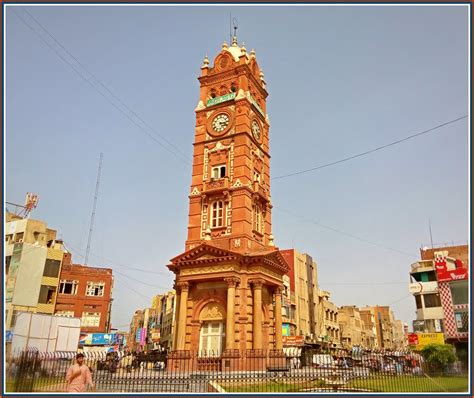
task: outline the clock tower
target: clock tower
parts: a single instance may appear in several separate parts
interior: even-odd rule
[[[174,258],[168,266],[176,275],[175,287],[177,291],[176,330],[171,365],[177,368],[184,359],[199,363],[198,356],[215,357],[216,366],[226,366],[235,369],[264,368],[282,356],[282,324],[281,303],[282,275],[288,272],[288,266],[273,242],[271,219],[269,133],[269,120],[266,110],[267,91],[263,72],[258,65],[254,49],[248,53],[244,45],[239,46],[235,36],[231,45],[223,44],[212,65],[206,55],[201,67],[199,100],[195,111],[196,115],[192,177],[189,198],[188,234],[184,253]],[[192,352],[200,353],[195,359]]]

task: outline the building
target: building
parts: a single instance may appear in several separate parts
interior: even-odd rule
[[[144,338],[141,336],[145,336],[142,331],[143,331],[144,321],[144,312],[141,310],[136,310],[132,318],[129,335],[128,348],[131,352],[135,352],[143,350],[144,342]]]
[[[404,330],[404,325],[402,321],[394,319],[392,327],[393,327],[393,348],[397,350],[403,349],[407,347],[408,343],[406,334]]]
[[[317,314],[318,292],[317,265],[310,255],[300,253],[294,249],[281,250],[282,255],[289,267],[288,278],[289,280],[289,310],[285,312],[284,330],[288,328],[290,336],[300,336],[305,342],[315,342],[317,337]],[[288,294],[288,290],[285,287],[284,298]],[[289,313],[293,315],[293,318],[289,317]]]
[[[176,294],[175,290],[171,290],[162,296],[161,300],[160,323],[160,346],[167,350],[167,351],[171,351],[173,347],[174,339],[176,336],[175,330],[176,330],[175,314],[176,312]]]
[[[340,347],[340,343],[341,337],[339,321],[339,311],[336,305],[329,300],[330,296],[330,292],[323,290],[318,290],[318,299],[319,299],[317,307],[318,316],[317,327],[317,341],[325,350],[329,350]]]
[[[378,348],[378,339],[376,338],[377,334],[375,318],[375,312],[370,308],[365,307],[359,309],[362,325],[362,346],[367,349],[374,349]]]
[[[360,312],[364,312],[366,314],[365,317],[369,317],[369,313],[371,314],[371,318],[375,321],[375,346],[380,349],[391,349],[393,346],[393,325],[392,325],[394,317],[392,312],[389,306],[368,306],[360,308]]]
[[[413,332],[434,333],[439,333],[444,331],[444,314],[438,289],[438,285],[435,266],[433,259],[423,259],[411,265],[409,291],[414,295],[416,306],[416,320],[413,321]]]
[[[338,318],[340,330],[341,338],[341,344],[343,348],[351,348],[354,346],[363,346],[363,324],[361,320],[361,316],[359,310],[356,306],[352,305],[353,306],[343,306],[339,307],[339,314]]]
[[[469,295],[468,291],[469,267],[469,246],[464,244],[459,246],[447,246],[432,248],[420,248],[420,256],[421,260],[411,265],[409,290],[414,295],[417,308],[417,316],[413,323],[413,329],[415,333],[443,333],[443,340],[455,346],[458,356],[463,362],[467,363],[469,320]]]
[[[109,333],[112,301],[113,278],[112,269],[93,267],[76,264],[71,264],[72,259],[70,253],[65,253],[63,257],[63,264],[61,270],[58,291],[54,313],[57,315],[81,318],[81,331],[89,333]]]
[[[441,306],[444,314],[444,321],[442,324],[442,329],[445,341],[454,345],[456,349],[458,356],[463,362],[467,363],[468,342],[469,334],[469,289],[468,285],[469,275],[469,247],[466,245],[462,246],[455,246],[434,248],[425,250],[421,249],[421,259],[426,262],[431,261],[436,269],[436,275]]]
[[[61,240],[56,239],[56,231],[47,227],[45,222],[28,218],[24,218],[12,213],[7,212],[5,228],[5,309],[6,313],[5,324],[5,330],[13,330],[17,314],[24,311],[38,313],[53,314],[56,302],[59,277],[61,271],[63,255],[65,251]]]
[[[283,275],[288,272],[288,266],[274,243],[272,232],[270,189],[269,119],[266,110],[267,90],[263,72],[258,64],[255,51],[248,52],[244,46],[239,46],[235,36],[230,47],[226,42],[212,64],[206,56],[201,67],[200,84],[200,97],[195,111],[196,115],[192,177],[189,198],[188,236],[185,245],[185,252],[172,259],[168,267],[176,275],[175,284],[177,295],[177,338],[167,366],[189,366],[185,361],[173,361],[184,356],[183,352],[196,352],[200,355],[215,356],[215,365],[231,369],[264,368],[271,362],[284,360],[282,348],[282,303]],[[265,349],[275,349],[282,354],[269,358]]]

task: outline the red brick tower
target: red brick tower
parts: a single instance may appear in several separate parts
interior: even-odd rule
[[[190,193],[188,236],[184,253],[173,259],[168,267],[176,274],[177,304],[177,331],[174,348],[180,351],[212,352],[216,357],[239,356],[232,364],[241,368],[248,367],[242,358],[258,349],[281,349],[281,299],[282,275],[288,271],[287,264],[273,243],[271,227],[269,124],[266,108],[267,91],[263,73],[259,67],[253,50],[248,54],[244,46],[239,46],[235,37],[230,48],[225,42],[212,67],[206,57],[201,68],[199,102],[195,110],[196,116],[192,179]]]

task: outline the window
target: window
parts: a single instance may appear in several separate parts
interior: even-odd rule
[[[81,323],[81,327],[99,327],[100,325],[100,313],[96,312],[83,312],[82,314]]]
[[[13,329],[16,323],[17,318],[20,311],[16,310],[13,310],[12,314],[11,323],[10,329]]]
[[[211,226],[212,228],[221,227],[223,226],[223,201],[216,201],[212,203],[211,210]]]
[[[452,302],[454,305],[463,304],[468,304],[468,284],[467,280],[463,281],[450,282],[450,286],[452,298]]]
[[[253,175],[253,181],[260,183],[260,173],[258,173],[258,172],[254,170]]]
[[[5,259],[5,266],[6,264],[5,271],[5,275],[8,275],[11,259],[11,256],[6,256]]]
[[[74,311],[56,311],[55,315],[59,316],[68,317],[74,317]]]
[[[74,280],[61,280],[60,282],[59,289],[59,293],[64,294],[77,295],[78,281]]]
[[[89,282],[87,283],[86,292],[86,296],[102,296],[104,295],[104,291],[105,283],[103,282]]]
[[[43,274],[43,276],[52,277],[58,277],[59,275],[59,271],[61,262],[59,260],[47,259],[46,258],[45,266]]]
[[[219,166],[214,166],[212,169],[212,177],[213,179],[217,179],[224,178],[226,175],[226,166],[224,165],[217,165]]]
[[[221,353],[224,347],[225,326],[223,322],[204,322],[201,328],[200,337],[200,352],[202,356],[220,356]]]
[[[55,297],[56,291],[56,287],[54,286],[42,285],[40,289],[40,291],[38,301],[39,304],[53,304]]]
[[[10,243],[13,239],[13,234],[8,234],[6,235],[5,236],[5,241],[6,243]]]
[[[440,307],[441,305],[440,298],[438,294],[425,294],[424,297],[425,308]]]
[[[16,233],[15,236],[15,243],[19,243],[23,242],[24,234],[23,232],[19,232],[21,233]]]
[[[459,311],[455,311],[454,313],[457,330],[457,331],[462,333],[467,332],[468,332],[468,325],[469,321],[468,310],[461,310]]]
[[[416,295],[415,298],[416,304],[416,308],[418,309],[422,309],[423,307],[421,297],[421,295]]]
[[[262,233],[262,218],[261,209],[259,205],[258,204],[254,204],[253,207],[253,230],[259,233]]]

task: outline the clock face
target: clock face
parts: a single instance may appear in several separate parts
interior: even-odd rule
[[[260,126],[256,120],[253,120],[252,123],[251,127],[253,135],[257,141],[260,141],[261,135],[261,133]]]
[[[228,115],[224,113],[221,113],[214,117],[213,121],[212,122],[212,128],[215,132],[219,133],[226,129],[228,126],[230,121]]]

